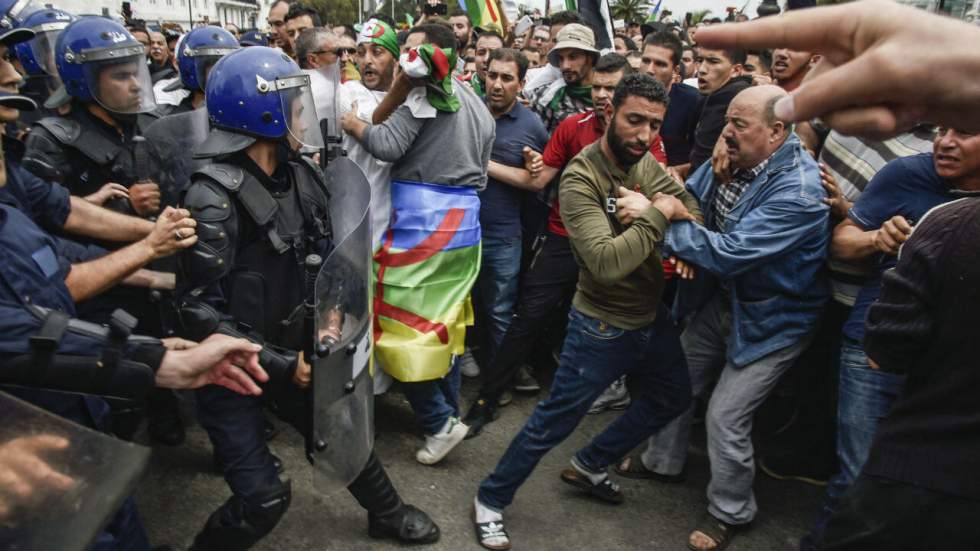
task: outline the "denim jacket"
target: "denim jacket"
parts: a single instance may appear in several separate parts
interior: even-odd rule
[[[724,232],[709,231],[716,215],[713,206],[716,189],[711,164],[706,162],[687,180],[687,189],[699,200],[705,221],[704,226],[691,222],[674,223],[667,231],[664,251],[697,266],[695,280],[680,283],[674,307],[677,320],[698,310],[717,290],[719,282],[727,288],[731,299],[732,325],[728,346],[728,359],[735,367],[741,367],[783,348],[796,344],[813,331],[828,293],[828,284],[823,269],[830,241],[829,208],[823,201],[827,194],[822,187],[818,165],[803,148],[798,137],[792,133],[782,146],[773,153],[765,170],[759,174],[736,203],[722,225]]]

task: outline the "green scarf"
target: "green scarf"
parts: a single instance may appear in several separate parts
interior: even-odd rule
[[[566,86],[558,89],[549,104],[549,108],[554,111],[558,109],[566,94],[584,103],[589,107],[593,106],[591,95],[592,85]]]
[[[357,39],[357,44],[368,43],[378,44],[388,50],[397,60],[400,54],[396,34],[392,28],[382,21],[376,19],[372,19],[365,23]]]
[[[424,44],[403,54],[400,60],[400,65],[407,75],[414,78],[424,78],[426,82],[427,98],[430,104],[438,110],[446,112],[457,112],[460,108],[460,100],[454,94],[452,79],[452,70],[457,60],[457,56],[453,48],[439,48],[431,44]]]

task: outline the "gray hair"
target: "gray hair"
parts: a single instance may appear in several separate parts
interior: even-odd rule
[[[309,54],[319,50],[325,41],[332,39],[335,35],[328,29],[324,27],[314,27],[312,28],[304,29],[297,38],[295,44],[296,55],[298,63],[302,69],[310,69],[307,59]]]

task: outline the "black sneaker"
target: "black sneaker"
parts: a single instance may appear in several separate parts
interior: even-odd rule
[[[478,436],[481,432],[484,426],[498,419],[500,414],[496,406],[488,402],[484,399],[480,398],[470,409],[465,416],[462,421],[469,429],[465,439],[469,439]]]
[[[585,491],[590,495],[604,502],[615,504],[620,504],[624,502],[625,498],[619,486],[610,480],[607,475],[600,483],[592,483],[588,477],[574,468],[567,468],[561,472],[560,478],[563,482]]]
[[[788,453],[779,455],[773,454],[759,459],[759,468],[767,475],[778,480],[793,480],[821,487],[826,486],[832,473],[830,466],[810,456],[805,456]]]
[[[185,439],[185,429],[182,421],[179,415],[164,415],[166,416],[152,417],[148,419],[147,433],[154,442],[173,447],[181,445]]]
[[[516,376],[513,388],[517,392],[531,394],[535,394],[539,392],[541,388],[538,382],[530,373],[529,367],[525,365],[521,367]]]

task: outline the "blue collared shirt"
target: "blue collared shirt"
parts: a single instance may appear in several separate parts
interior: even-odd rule
[[[517,101],[512,109],[496,119],[496,132],[491,154],[491,160],[510,166],[524,168],[523,149],[526,145],[541,153],[547,143],[548,135],[539,118],[529,109]],[[489,177],[487,187],[480,193],[481,207],[480,220],[483,236],[494,238],[519,237],[521,233],[521,223],[520,210],[522,190]]]

